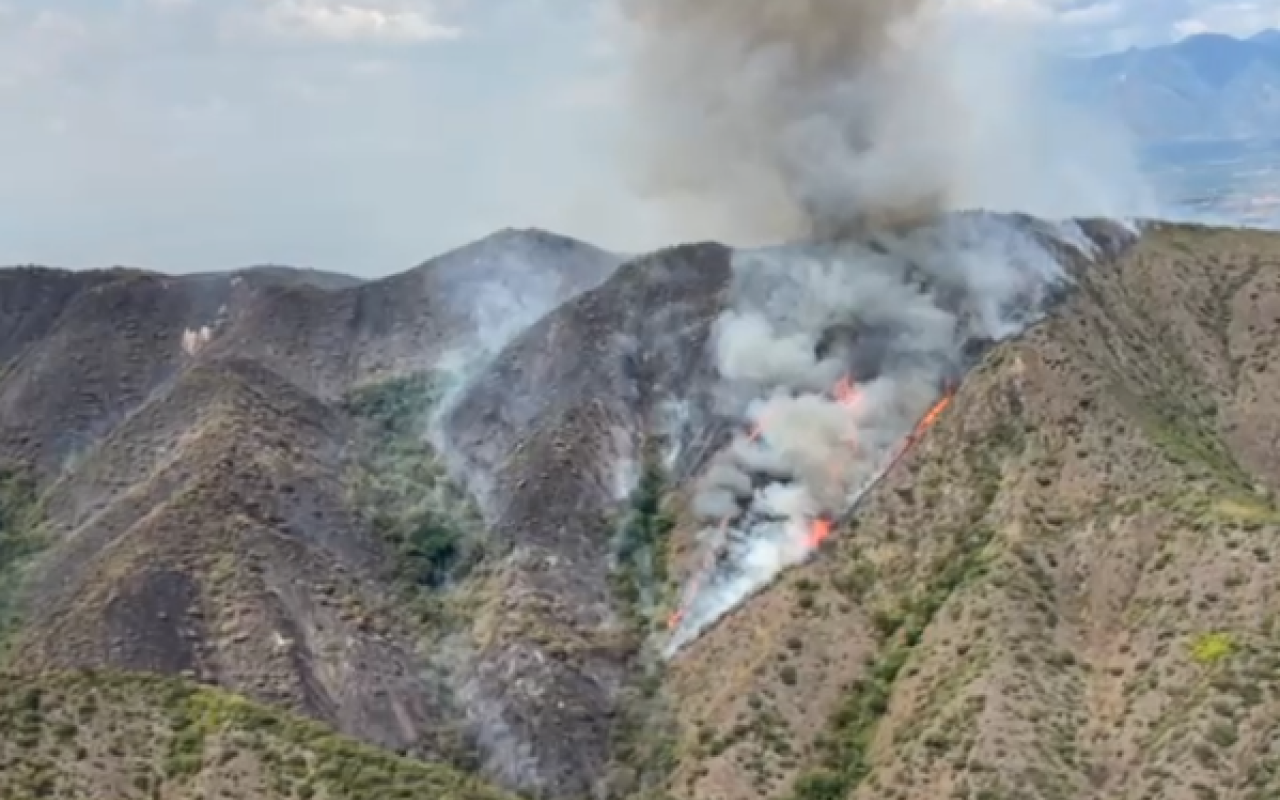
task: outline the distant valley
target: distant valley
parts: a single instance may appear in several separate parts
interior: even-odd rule
[[[1066,62],[1061,71],[1067,95],[1100,108],[1122,121],[1145,143],[1152,144],[1198,140],[1235,140],[1273,137],[1280,128],[1280,31],[1271,30],[1244,40],[1221,34],[1198,34],[1167,46],[1126,51]]]
[[[1280,49],[1280,31],[1270,29],[1244,40],[1221,34],[1199,34],[1167,46],[1129,50],[1091,58],[1073,59],[1058,64],[1059,89],[1070,99],[1123,124],[1138,140],[1143,166],[1162,205],[1162,214],[1212,223],[1280,227]]]

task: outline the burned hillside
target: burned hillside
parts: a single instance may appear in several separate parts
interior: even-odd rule
[[[532,797],[933,797],[1268,796],[1271,730],[1280,710],[1270,693],[1271,543],[1278,521],[1276,349],[1280,328],[1280,244],[1269,234],[1150,223],[1138,233],[1110,222],[1050,225],[1025,218],[980,216],[881,240],[740,252],[712,244],[682,246],[626,261],[546,234],[506,234],[398,277],[360,284],[282,280],[279,274],[185,278],[134,272],[0,271],[0,568],[13,577],[0,600],[6,670],[24,682],[86,669],[160,674],[213,686],[312,717],[373,746],[470,772]],[[48,775],[67,797],[103,797],[83,773],[22,747],[2,751],[24,776]],[[178,798],[219,760],[211,739],[184,770],[147,780]],[[99,775],[118,797],[146,796],[126,779],[134,762],[106,753]],[[492,327],[493,313],[530,281],[549,287]],[[184,332],[209,327],[207,340],[184,350]]]

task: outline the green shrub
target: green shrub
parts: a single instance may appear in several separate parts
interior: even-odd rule
[[[420,433],[434,403],[438,400],[439,389],[431,374],[417,373],[358,388],[353,391],[346,401],[346,408],[353,416],[373,422],[384,434],[406,436]]]
[[[942,607],[956,590],[986,573],[983,551],[994,532],[985,528],[977,528],[968,533],[963,551],[956,557],[944,562],[921,592],[891,611],[880,608],[872,615],[872,623],[887,643],[863,679],[853,683],[830,721],[831,733],[823,739],[819,766],[798,778],[791,800],[827,800],[831,798],[847,798],[869,773],[868,751],[880,720],[887,712],[895,684],[926,630]]]
[[[0,571],[8,569],[22,559],[39,549],[40,542],[37,532],[36,507],[37,503],[35,482],[28,473],[17,468],[0,465]]]
[[[42,515],[34,480],[28,471],[16,467],[0,464],[0,655],[2,655],[5,635],[17,622],[18,610],[15,603],[19,587],[18,572],[23,564],[42,549],[45,544],[42,528]]]
[[[426,426],[440,393],[439,381],[431,374],[419,373],[358,388],[347,399],[345,409],[363,423],[362,452],[355,482],[355,504],[370,521],[374,533],[394,551],[397,578],[410,586],[436,589],[464,575],[484,557],[480,541],[481,521],[468,496],[449,482],[434,450],[424,437]]]
[[[667,580],[666,562],[670,534],[675,526],[674,520],[662,508],[664,496],[668,490],[668,479],[654,458],[648,458],[640,480],[628,505],[616,547],[616,566],[613,576],[614,588],[627,613],[637,622],[655,607],[656,603],[650,601],[648,608],[640,608],[647,593],[651,598],[655,591],[663,589]]]
[[[796,783],[793,793],[795,800],[846,800],[848,791],[846,784],[841,775],[825,769],[820,769],[802,776]]]
[[[1234,652],[1235,646],[1233,637],[1229,633],[1214,632],[1199,635],[1191,642],[1191,656],[1198,663],[1206,666],[1215,664],[1227,658]]]

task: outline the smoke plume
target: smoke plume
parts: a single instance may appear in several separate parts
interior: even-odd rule
[[[966,12],[964,0],[617,0],[626,31],[628,159],[641,193],[668,213],[675,236],[720,238],[756,249],[738,251],[732,305],[717,323],[713,356],[743,432],[701,476],[693,509],[705,519],[705,561],[687,585],[669,648],[676,649],[786,567],[799,561],[895,460],[920,420],[990,343],[1019,332],[1042,312],[1065,277],[1045,242],[1090,255],[1078,228],[981,213],[954,213],[967,209],[1025,212],[1048,218],[1142,214],[1149,200],[1130,148],[1117,129],[1057,101],[1046,86],[1028,31]]]
[[[919,223],[946,209],[1020,210],[1043,216],[1138,214],[1150,204],[1131,149],[1119,129],[1054,99],[1025,26],[967,13],[961,0],[620,0],[628,69],[622,94],[628,116],[627,159],[641,194],[661,204],[677,235],[760,244]]]
[[[730,404],[726,411],[745,420],[744,429],[702,475],[696,487],[694,510],[706,523],[702,545],[708,557],[688,584],[668,652],[674,652],[782,570],[803,560],[813,549],[815,524],[845,515],[903,451],[919,421],[988,345],[1021,331],[1041,314],[1068,278],[1045,245],[1051,241],[1084,259],[1093,256],[1086,236],[1073,224],[1032,223],[1024,218],[970,213],[947,216],[907,232],[875,235],[864,241],[790,246],[738,252],[732,308],[717,321],[714,354]]]

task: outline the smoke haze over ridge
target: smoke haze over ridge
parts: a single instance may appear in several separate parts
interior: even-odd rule
[[[673,238],[718,238],[737,244],[761,244],[814,235],[826,237],[869,223],[923,220],[941,211],[970,208],[1020,211],[1050,217],[1140,214],[1151,205],[1128,139],[1116,128],[1058,100],[1046,90],[1031,28],[963,9],[957,3],[905,0],[618,0],[628,69],[621,90],[628,123],[622,144],[637,193],[665,209]]]
[[[1074,223],[1042,225],[959,210],[1020,211],[1051,219],[1146,213],[1149,196],[1125,137],[1044,91],[1030,32],[1001,26],[949,4],[914,0],[617,0],[629,33],[625,101],[632,119],[624,144],[638,193],[665,212],[671,238],[716,238],[747,248],[735,257],[735,297],[718,322],[712,355],[724,387],[739,403],[725,411],[749,429],[716,457],[699,482],[693,509],[705,522],[702,545],[707,557],[688,580],[668,655],[813,549],[815,520],[839,518],[879,479],[918,421],[984,346],[1018,333],[1041,314],[1067,276],[1044,246],[1048,239],[1090,255]],[[819,245],[767,246],[778,242],[815,242]]]
[[[700,544],[706,557],[689,578],[667,652],[670,656],[786,568],[804,560],[813,550],[813,521],[843,518],[895,460],[919,421],[986,347],[1018,333],[1042,316],[1069,278],[1046,246],[1049,241],[1085,260],[1095,255],[1089,239],[1074,223],[1045,224],[981,213],[947,215],[905,233],[873,234],[871,243],[848,242],[739,251],[731,306],[717,322],[713,356],[728,398],[726,412],[760,434],[739,433],[698,479],[692,512],[705,523]],[[854,390],[843,396],[829,387],[843,378]]]

